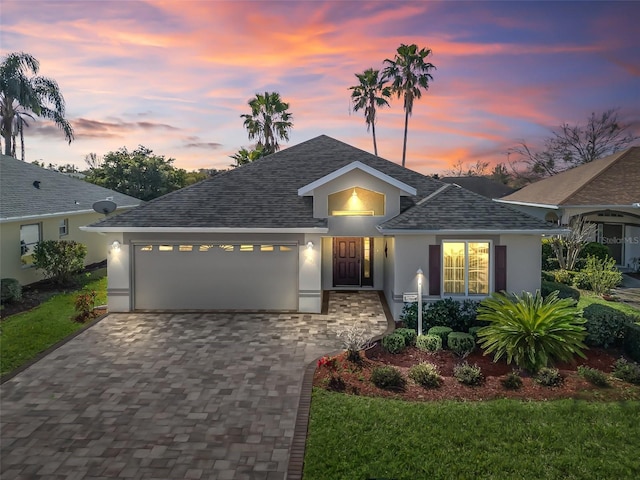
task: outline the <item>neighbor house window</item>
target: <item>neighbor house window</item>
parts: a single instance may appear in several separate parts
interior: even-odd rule
[[[59,235],[60,237],[68,235],[69,231],[68,220],[66,217],[65,219],[61,219],[59,223]]]
[[[328,195],[328,211],[331,216],[384,216],[384,206],[385,196],[380,193],[358,187],[355,187]]]
[[[442,243],[443,261],[443,290],[445,295],[475,295],[488,294],[490,283],[489,256],[490,246],[489,242],[457,241],[451,241]]]
[[[20,226],[20,244],[21,262],[24,267],[28,267],[33,265],[33,251],[36,245],[41,239],[41,228],[40,224],[30,224]]]

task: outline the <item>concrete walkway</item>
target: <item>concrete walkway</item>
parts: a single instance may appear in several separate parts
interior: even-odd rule
[[[624,302],[637,309],[640,310],[640,280],[632,277],[626,274],[623,274],[623,281],[620,286],[612,290],[612,291],[620,301]]]
[[[1,479],[6,480],[22,478],[39,479],[91,479],[114,478],[153,479],[285,479],[305,367],[317,357],[341,348],[335,334],[353,323],[366,327],[372,336],[381,335],[388,327],[377,293],[331,293],[328,315],[245,313],[173,314],[112,314],[3,385],[1,403]]]

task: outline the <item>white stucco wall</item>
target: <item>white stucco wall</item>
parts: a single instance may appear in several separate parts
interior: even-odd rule
[[[303,244],[299,245],[299,283],[298,287],[299,293],[299,311],[303,312],[320,313],[322,306],[322,242],[323,238],[319,235],[306,234],[304,239]],[[312,247],[308,246],[309,241],[313,243]]]
[[[21,284],[26,285],[44,278],[42,274],[33,267],[22,268],[20,252],[20,225],[41,224],[41,240],[74,240],[87,246],[87,255],[85,259],[85,265],[99,262],[107,259],[107,244],[105,236],[94,233],[81,231],[79,227],[88,225],[102,219],[104,215],[96,213],[81,214],[37,219],[18,222],[9,222],[0,224],[0,278],[16,278]],[[59,236],[59,227],[60,219],[68,218],[68,235]]]
[[[540,288],[541,280],[541,237],[536,235],[500,235],[500,244],[507,246],[507,291],[512,292],[519,293],[523,291],[534,292]]]

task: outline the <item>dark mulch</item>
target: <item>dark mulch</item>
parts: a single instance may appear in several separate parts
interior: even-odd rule
[[[0,311],[0,319],[35,308],[55,295],[67,293],[78,289],[82,284],[83,277],[86,273],[90,273],[100,269],[106,268],[106,260],[104,261],[86,266],[83,272],[79,274],[76,281],[69,285],[60,285],[55,283],[50,280],[43,280],[22,287],[22,297],[21,301],[4,305]]]

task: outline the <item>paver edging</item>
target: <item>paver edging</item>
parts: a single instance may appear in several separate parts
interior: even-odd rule
[[[38,362],[51,353],[64,345],[88,329],[92,327],[101,321],[109,315],[108,311],[87,323],[81,328],[54,344],[38,354],[33,358],[10,372],[0,377],[0,386],[16,376]]]
[[[289,454],[289,460],[287,471],[286,480],[302,480],[307,435],[309,422],[313,383],[313,379],[317,365],[318,360],[323,357],[318,357],[306,366],[303,378],[294,431]],[[379,297],[387,322],[387,329],[383,334],[373,337],[372,340],[377,341],[395,330],[395,321],[382,291],[379,291]],[[329,353],[330,356],[336,355],[342,352],[341,350]]]

